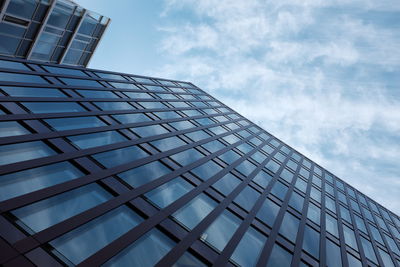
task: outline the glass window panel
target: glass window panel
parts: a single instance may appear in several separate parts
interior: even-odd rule
[[[293,181],[294,174],[286,169],[283,169],[280,175],[280,177],[281,177],[286,181],[289,183],[291,183],[292,179]]]
[[[231,135],[226,136],[221,139],[223,139],[230,144],[233,144],[239,141],[240,139],[237,137],[231,134]]]
[[[23,63],[10,61],[2,60],[0,60],[0,67],[2,68],[17,69],[22,70],[26,70],[30,71],[30,69],[25,65]]]
[[[164,112],[155,112],[153,113],[159,117],[159,118],[164,119],[168,119],[183,118],[179,114],[173,111],[168,111]]]
[[[220,142],[217,140],[213,140],[215,141],[212,141],[202,145],[202,147],[206,148],[209,152],[214,153],[226,147],[224,146],[226,145],[224,145]]]
[[[103,265],[106,266],[110,266],[115,267],[122,266],[134,266],[149,267],[153,266],[160,260],[175,246],[175,242],[168,237],[157,229],[153,229],[141,237],[131,245],[118,254],[110,260]]]
[[[117,132],[115,131],[105,131],[107,132],[103,132],[88,134],[73,136],[68,137],[68,138],[71,142],[77,146],[82,149],[92,148],[92,147],[108,145],[111,144],[126,141],[127,139]]]
[[[370,260],[376,264],[378,264],[378,262],[375,253],[371,244],[368,240],[361,236],[360,235],[361,244],[364,251],[366,257]]]
[[[83,128],[87,128],[105,126],[106,124],[96,117],[77,117],[76,118],[72,118],[50,119],[46,119],[45,121],[53,128],[58,131],[69,130]]]
[[[268,261],[267,267],[278,267],[276,266],[283,267],[290,267],[291,265],[292,258],[292,254],[287,251],[277,244],[275,243]]]
[[[165,151],[176,148],[181,146],[186,145],[186,143],[178,137],[174,136],[172,137],[166,138],[154,141],[151,142],[151,144],[161,151]]]
[[[0,137],[14,136],[28,134],[31,133],[16,121],[6,121],[4,122],[0,122]]]
[[[28,142],[15,144],[4,145],[0,146],[0,165],[10,164],[23,161],[49,156],[56,154],[53,150],[41,141],[36,141],[32,142]]]
[[[231,164],[235,161],[239,159],[240,158],[239,154],[238,154],[232,150],[230,150],[228,151],[223,154],[218,157],[227,163],[230,164]]]
[[[349,264],[349,266],[354,267],[352,266],[357,267],[362,267],[361,261],[353,256],[349,253],[347,253],[348,260]]]
[[[272,188],[270,192],[280,199],[283,200],[285,196],[288,189],[288,187],[279,182],[276,182]]]
[[[122,173],[118,174],[119,177],[129,184],[134,187],[138,187],[142,185],[150,182],[157,179],[162,176],[167,174],[171,172],[171,170],[159,161],[156,161],[149,163]]]
[[[277,215],[279,211],[280,207],[269,199],[267,198],[261,207],[256,216],[263,222],[272,227],[275,221]]]
[[[244,143],[238,146],[236,147],[245,154],[251,151],[252,149],[253,151],[253,147],[250,145],[246,143]]]
[[[334,213],[336,213],[336,208],[334,200],[333,200],[329,197],[326,196],[325,199],[325,204],[326,208],[333,212]]]
[[[161,102],[137,102],[146,109],[161,109],[159,108],[163,109],[168,108]]]
[[[102,110],[104,111],[115,110],[132,110],[137,109],[131,105],[127,102],[92,102]]]
[[[400,255],[400,252],[398,248],[393,239],[386,234],[384,234],[386,240],[389,246],[390,250],[398,255]]]
[[[71,102],[23,102],[22,104],[30,110],[31,112],[36,113],[52,113],[71,112],[79,112],[86,111],[82,106],[77,103]]]
[[[77,264],[113,241],[137,225],[142,221],[142,218],[140,217],[126,206],[121,206],[73,230],[50,242],[51,245],[59,252],[74,264]]]
[[[184,134],[195,142],[202,140],[211,136],[205,132],[202,129],[201,131],[197,131],[189,133]]]
[[[67,162],[61,162],[54,164],[45,166],[26,170],[1,176],[0,183],[0,201],[1,201],[25,194],[44,188],[83,176],[83,173],[71,164]]]
[[[287,166],[293,170],[296,171],[297,167],[297,163],[293,162],[295,161],[290,160],[287,162]]]
[[[307,179],[309,178],[309,171],[305,169],[302,167],[299,172],[300,174],[301,175]]]
[[[293,192],[289,201],[289,205],[297,210],[297,211],[302,212],[304,201],[304,197],[299,194],[295,192]]]
[[[135,90],[139,89],[138,87],[133,84],[127,83],[113,82],[109,82],[113,87],[121,89],[137,89]]]
[[[266,240],[268,238],[256,230],[252,227],[249,228],[240,241],[233,253],[231,259],[241,266],[255,266],[261,253],[263,247]]]
[[[127,147],[110,151],[105,152],[93,155],[93,159],[94,158],[103,165],[108,168],[134,161],[144,157],[148,155],[145,151],[136,146],[130,146],[132,147]]]
[[[280,166],[279,164],[271,160],[266,164],[265,168],[266,167],[269,170],[273,172],[274,173],[275,173],[279,170]]]
[[[288,212],[285,212],[285,215],[282,222],[281,226],[279,230],[279,233],[286,237],[286,238],[294,243],[296,242],[297,233],[299,225],[299,219],[298,219],[294,216]]]
[[[222,170],[222,167],[217,164],[211,160],[191,170],[191,172],[198,176],[201,180],[205,181],[207,180]]]
[[[384,251],[378,247],[378,250],[385,267],[395,267],[395,266],[389,254]]]
[[[212,185],[215,188],[219,191],[226,196],[228,195],[240,184],[241,180],[235,176],[230,173],[228,173]]]
[[[68,85],[75,86],[82,86],[99,87],[104,87],[96,81],[94,80],[77,79],[69,78],[58,78],[66,84]]]
[[[171,156],[170,157],[181,165],[184,166],[185,166],[194,162],[204,157],[204,155],[199,152],[195,149],[192,148],[179,153],[175,154]]]
[[[155,99],[148,94],[149,93],[140,92],[122,92],[130,98],[134,98],[149,99]]]
[[[201,236],[201,240],[209,244],[218,251],[222,251],[232,236],[239,226],[241,222],[239,218],[227,210],[224,210],[222,214],[213,222]]]
[[[242,174],[246,176],[250,175],[256,168],[256,166],[250,162],[246,160],[243,161],[243,162],[238,165],[235,169],[242,173]]]
[[[363,220],[359,217],[355,215],[354,217],[356,222],[357,228],[364,232],[364,233],[368,233],[366,229],[366,226]]]
[[[343,228],[345,243],[357,251],[358,251],[358,248],[355,236],[354,231],[348,227],[344,225],[343,224]]]
[[[12,73],[1,72],[0,75],[0,80],[6,82],[13,82],[17,81],[23,83],[35,83],[48,84],[48,82],[39,76],[35,75],[20,74]]]
[[[132,130],[141,137],[146,137],[168,133],[168,130],[167,130],[160,125],[148,125],[150,126],[139,127],[133,128],[129,128]]]
[[[251,158],[253,158],[255,160],[259,163],[263,162],[267,157],[263,154],[260,152],[258,151],[252,155]]]
[[[112,196],[106,191],[96,184],[91,184],[67,192],[29,205],[13,211],[11,212],[26,225],[35,232],[38,232],[49,227],[67,219],[73,216],[111,199]]]
[[[303,249],[304,250],[308,252],[311,255],[318,259],[319,259],[319,241],[320,237],[319,233],[314,230],[308,226],[306,225],[304,232]]]
[[[193,128],[195,127],[195,125],[188,121],[178,121],[180,122],[176,122],[168,123],[172,126],[177,130],[183,130]]]
[[[326,230],[330,233],[338,238],[339,238],[338,227],[337,220],[328,214],[326,214]]]
[[[117,95],[110,91],[89,90],[88,90],[78,90],[76,91],[84,97],[89,98],[119,98]]]
[[[243,208],[248,211],[250,211],[253,206],[258,199],[261,194],[249,186],[246,186],[237,196],[234,200],[235,204],[236,203]]]
[[[16,97],[65,97],[67,96],[60,91],[60,90],[53,88],[47,88],[27,87],[6,87],[2,86],[1,89],[7,93],[8,95]]]
[[[267,186],[273,178],[271,175],[263,171],[260,171],[253,179],[253,181],[259,185],[264,188],[268,187]]]
[[[339,247],[328,239],[326,239],[326,263],[328,267],[338,267],[342,266],[341,255],[341,253]]]
[[[314,199],[315,200],[320,203],[321,201],[321,191],[320,191],[317,189],[313,187],[311,187],[310,197]]]
[[[353,210],[359,213],[361,213],[359,206],[354,200],[350,199],[350,204]]]
[[[145,194],[146,197],[153,203],[160,208],[164,208],[185,194],[194,188],[191,184],[182,178],[178,177],[156,188]]]
[[[79,70],[68,68],[64,68],[49,66],[42,66],[43,68],[52,73],[59,74],[65,74],[70,75],[81,76],[88,77],[88,75],[83,72]]]
[[[217,206],[217,202],[216,202],[203,193],[196,197],[188,203],[173,214],[172,216],[189,229],[191,230],[213,210]]]
[[[371,231],[372,235],[374,239],[382,244],[384,244],[384,243],[380,234],[377,228],[370,224],[368,224]]]
[[[202,262],[190,253],[189,252],[185,252],[178,260],[178,261],[173,264],[172,267],[206,267],[207,265]]]
[[[295,184],[295,187],[301,191],[305,193],[307,188],[307,183],[303,180],[304,179],[298,178]]]
[[[309,219],[315,223],[319,225],[320,225],[320,216],[321,212],[319,208],[313,204],[311,203],[310,203],[308,208],[307,217]]]
[[[135,123],[148,121],[152,120],[144,114],[140,113],[136,113],[134,114],[128,114],[112,115],[112,117],[119,121],[121,123]]]

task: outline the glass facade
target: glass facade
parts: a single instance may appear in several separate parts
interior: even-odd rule
[[[6,0],[0,2],[0,55],[12,57],[29,59],[46,62],[57,63],[80,66],[86,66],[90,59],[97,45],[109,23],[109,19],[81,7],[72,1],[68,0]],[[45,69],[51,73],[60,74],[67,74],[85,76],[85,74],[77,70],[65,70],[52,66],[46,66]],[[14,68],[23,69],[23,66],[16,64],[8,65]]]
[[[0,62],[0,189],[0,240],[1,244],[0,265],[8,266],[43,265],[122,266],[276,266],[400,266],[400,221],[399,217],[220,102],[191,83],[34,62],[2,58]],[[68,29],[68,7],[54,7],[57,14],[48,22]],[[29,17],[38,12],[35,6],[46,1],[32,1],[32,9],[17,10],[19,1],[10,0],[10,13],[20,12],[19,17]],[[96,28],[89,18],[79,34],[91,34]]]

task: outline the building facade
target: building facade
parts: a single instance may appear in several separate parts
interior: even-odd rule
[[[53,63],[58,63],[79,66],[86,66],[94,52],[110,20],[105,17],[83,8],[69,0],[0,0],[0,55]]]
[[[7,266],[98,266],[327,266],[400,266],[400,221],[399,217],[217,100],[191,83],[82,68],[44,64],[32,61],[2,58],[0,64],[0,264]]]

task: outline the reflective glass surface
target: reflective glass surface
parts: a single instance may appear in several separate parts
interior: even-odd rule
[[[26,103],[21,103],[25,106],[33,113],[53,113],[72,112],[81,112],[86,110],[82,107],[82,106],[77,103],[71,102],[24,102]]]
[[[15,121],[7,121],[3,122],[0,122],[0,137],[4,137],[20,135],[29,134],[29,131],[25,129],[22,125]]]
[[[172,171],[158,160],[153,162],[149,163],[133,169],[127,171],[117,175],[129,184],[134,187],[138,187],[142,185],[152,181]]]
[[[340,250],[338,246],[328,239],[326,239],[326,263],[328,267],[338,267],[342,266],[341,255]]]
[[[112,167],[133,161],[144,157],[148,154],[139,148],[140,147],[134,146],[130,146],[132,147],[127,147],[115,150],[105,152],[93,155],[94,158],[106,167],[108,168]]]
[[[289,267],[291,266],[292,254],[291,254],[279,245],[275,243],[268,261],[267,267]]]
[[[102,146],[120,142],[128,140],[116,131],[105,131],[107,132],[103,132],[81,135],[68,137],[68,139],[72,141],[72,143],[82,149],[93,148],[91,147]]]
[[[280,207],[275,203],[269,199],[267,198],[258,212],[256,216],[263,222],[272,227],[274,223]]]
[[[241,180],[235,176],[230,173],[228,173],[213,184],[213,187],[217,189],[219,191],[226,196],[230,193],[240,184]]]
[[[232,260],[237,263],[241,266],[255,266],[256,264],[267,237],[262,234],[256,230],[251,226],[244,235],[234,251],[231,257]]]
[[[319,259],[319,243],[320,235],[319,233],[308,226],[306,225],[304,232],[304,236],[302,248],[306,251],[311,255],[318,259]]]
[[[72,118],[48,119],[45,120],[48,124],[56,130],[59,131],[76,129],[96,127],[105,126],[106,124],[96,117],[74,117]]]
[[[207,180],[217,173],[222,170],[222,166],[221,168],[219,165],[212,161],[209,161],[191,170],[191,172],[195,174],[201,179],[204,181]]]
[[[10,164],[13,163],[44,157],[56,154],[53,150],[41,141],[36,141],[32,142],[29,142],[13,144],[6,145],[0,146],[0,165]]]
[[[281,226],[279,230],[279,233],[286,237],[286,238],[294,243],[295,243],[297,235],[297,233],[299,225],[300,220],[288,212],[286,212],[283,219]]]
[[[248,211],[250,211],[253,206],[258,199],[261,194],[249,186],[246,186],[237,196],[234,200],[234,202],[238,204],[241,207]]]

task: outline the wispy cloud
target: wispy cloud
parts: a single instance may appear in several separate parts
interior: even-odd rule
[[[265,1],[251,0],[245,1],[179,0],[166,0],[163,16],[176,18],[159,28],[163,36],[160,45],[160,53],[169,58],[170,63],[161,65],[155,72],[158,76],[172,77],[192,81],[244,115],[371,197],[399,214],[400,170],[398,163],[400,156],[400,70],[400,23],[397,19],[400,14],[400,5],[398,1]]]

